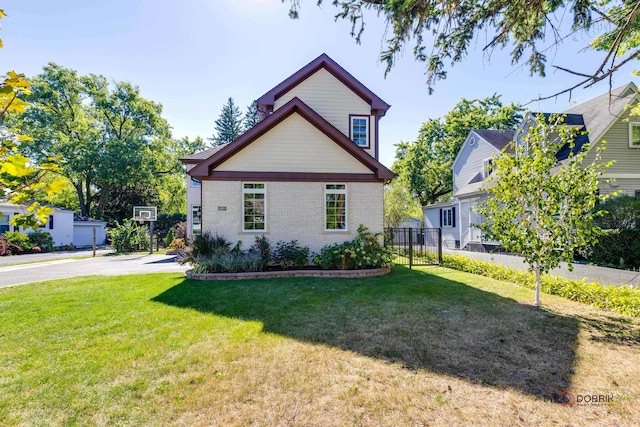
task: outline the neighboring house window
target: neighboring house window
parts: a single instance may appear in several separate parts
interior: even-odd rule
[[[53,229],[54,225],[54,222],[53,215],[49,215],[48,218],[48,220],[39,228],[52,229]]]
[[[492,158],[488,158],[483,161],[483,178],[486,179],[493,171],[494,166]]]
[[[264,183],[245,183],[243,186],[243,231],[266,231],[266,191]]]
[[[640,148],[640,123],[630,123],[629,126],[629,147],[634,148]]]
[[[640,197],[640,190],[635,190],[635,197]]]
[[[192,205],[192,235],[200,235],[201,233],[201,206],[194,205],[193,207]]]
[[[201,181],[197,179],[192,177],[191,179],[191,183],[192,187],[201,187]]]
[[[7,215],[0,213],[0,234],[9,231],[9,215]]]
[[[369,145],[368,135],[369,121],[369,116],[351,116],[350,131],[351,135],[350,136],[352,140],[359,146],[364,147],[368,147]]]
[[[455,207],[450,207],[452,208],[444,208],[440,210],[440,226],[443,227],[455,227]]]
[[[325,231],[342,231],[347,230],[347,203],[346,184],[326,184],[325,189]]]

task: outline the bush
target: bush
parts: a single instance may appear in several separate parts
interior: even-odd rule
[[[604,229],[615,229],[636,228],[640,228],[640,197],[634,197],[627,195],[622,195],[609,199],[597,206],[596,211],[604,211],[604,215],[596,220],[596,224]]]
[[[149,230],[147,226],[138,226],[136,222],[132,220],[125,220],[123,225],[118,225],[108,233],[112,240],[112,244],[117,252],[129,252],[149,250],[150,238]]]
[[[53,250],[53,237],[49,233],[42,231],[35,231],[28,234],[28,238],[30,243],[35,247],[39,247],[40,251],[48,252]]]
[[[170,228],[168,231],[166,236],[164,240],[165,247],[169,247],[172,242],[173,242],[174,238],[174,233],[173,228]]]
[[[176,213],[172,214],[160,213],[157,217],[157,221],[155,221],[154,226],[154,234],[160,238],[165,240],[168,235],[170,229],[171,231],[178,223],[186,221],[186,214]],[[167,242],[170,243],[172,239],[176,237],[181,237],[186,238],[186,236],[175,236]],[[175,233],[175,229],[173,232]]]
[[[345,242],[341,244],[328,245],[322,248],[319,254],[316,254],[313,258],[314,263],[324,269],[358,269],[367,268],[390,267],[392,264],[393,255],[390,249],[379,242],[382,233],[371,233],[365,226],[361,225],[358,229],[358,235],[354,240]]]
[[[174,238],[181,238],[185,240],[186,242],[187,236],[187,223],[184,221],[177,224],[173,227],[172,228],[174,234]]]
[[[8,242],[4,237],[4,235],[0,235],[0,256],[12,255],[15,254],[20,253],[24,250],[20,246],[14,243]]]
[[[255,241],[249,251],[255,254],[259,255],[261,263],[260,270],[264,270],[271,262],[271,251],[270,244],[267,238],[263,235],[261,236],[256,236]]]
[[[619,230],[608,230],[600,237],[598,242],[592,245],[578,249],[578,254],[577,258],[583,258],[590,262],[598,265],[616,268],[640,268],[640,229],[621,229]]]
[[[308,264],[309,252],[309,247],[302,247],[298,245],[297,240],[293,240],[289,242],[281,241],[277,242],[273,255],[273,260],[274,264],[279,266],[284,269],[299,268],[306,266]]]
[[[190,253],[193,258],[202,257],[206,257],[222,251],[226,252],[230,250],[231,244],[224,238],[217,235],[214,237],[208,232],[198,235],[192,240]]]
[[[210,273],[231,273],[236,272],[261,271],[261,258],[258,253],[248,252],[227,251],[220,249],[218,251],[207,256],[191,257],[188,262],[194,265],[192,271],[195,274]]]
[[[171,241],[167,246],[168,249],[183,249],[186,245],[186,243],[184,239],[180,238],[176,238]]]
[[[595,282],[588,283],[583,280],[573,280],[543,275],[541,284],[542,292],[553,295],[557,295],[580,303],[589,304],[602,309],[608,310],[635,317],[640,317],[640,290],[624,287],[603,286]],[[474,260],[458,255],[443,255],[443,266],[454,269],[493,278],[497,280],[508,281],[535,290],[535,275],[532,273],[513,269],[483,261]]]
[[[21,250],[15,253],[29,252],[34,245],[30,243],[29,238],[27,234],[16,231],[8,231],[3,234],[5,242],[12,244],[21,248]]]

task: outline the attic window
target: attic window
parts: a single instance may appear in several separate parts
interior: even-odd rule
[[[488,158],[483,161],[483,178],[486,179],[493,171],[494,167],[493,158]]]
[[[629,147],[632,148],[640,148],[640,123],[629,123]]]
[[[369,129],[369,116],[350,116],[350,136],[351,140],[355,142],[358,146],[363,147],[369,147],[368,129]]]

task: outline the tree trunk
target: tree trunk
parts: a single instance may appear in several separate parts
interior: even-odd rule
[[[77,192],[79,204],[81,212],[81,216],[85,216],[88,217],[89,215],[88,211],[88,207],[86,203],[82,187],[82,182],[76,184],[74,182],[74,186]]]
[[[533,304],[537,307],[540,307],[541,305],[540,293],[541,289],[541,279],[540,266],[540,262],[536,260],[535,269],[536,279],[535,300],[535,304]]]
[[[110,186],[106,183],[102,188],[100,192],[100,196],[98,201],[97,212],[97,218],[102,219],[103,219],[105,210],[109,195],[110,190]]]

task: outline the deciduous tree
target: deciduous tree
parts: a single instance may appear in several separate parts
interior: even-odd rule
[[[463,99],[448,113],[441,119],[430,119],[422,125],[417,139],[412,142],[403,142],[397,145],[395,162],[392,168],[406,184],[408,189],[421,205],[433,204],[453,190],[452,163],[465,140],[472,129],[489,129],[504,130],[515,129],[520,119],[519,107],[513,103],[503,107],[499,94],[495,94],[483,100],[469,100]]]
[[[504,152],[494,160],[494,170],[485,186],[489,198],[476,209],[487,220],[479,225],[489,239],[499,241],[508,251],[522,255],[529,267],[536,275],[536,290],[535,305],[540,306],[541,274],[547,273],[564,261],[570,263],[573,258],[574,249],[595,242],[599,230],[594,224],[596,202],[600,199],[598,195],[598,180],[606,166],[601,163],[600,152],[604,146],[593,148],[599,151],[590,165],[585,163],[588,145],[577,151],[574,144],[577,133],[577,129],[562,125],[562,116],[552,116],[547,119],[543,114],[527,121],[528,130],[514,146],[514,153]],[[556,156],[561,147],[568,144],[572,149],[568,158],[559,162]]]

